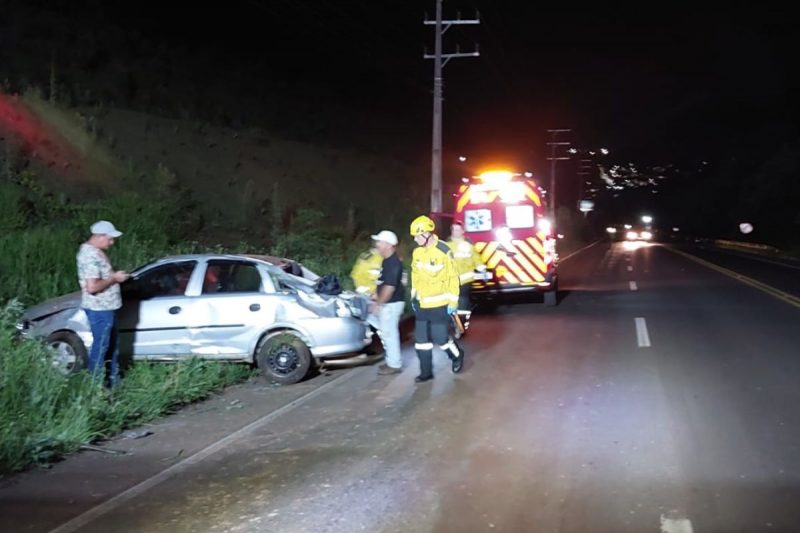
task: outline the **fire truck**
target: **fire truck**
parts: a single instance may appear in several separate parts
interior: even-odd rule
[[[489,171],[474,177],[461,185],[455,197],[455,218],[463,221],[466,237],[471,240],[487,266],[486,273],[477,273],[472,286],[473,297],[478,301],[492,300],[503,294],[533,292],[542,292],[545,305],[554,306],[557,302],[557,266],[556,241],[551,222],[546,216],[542,191],[530,176],[508,171]]]

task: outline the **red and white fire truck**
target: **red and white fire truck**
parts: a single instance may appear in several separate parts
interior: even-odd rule
[[[551,222],[547,217],[542,191],[531,177],[508,171],[489,171],[474,177],[460,187],[455,199],[455,218],[463,221],[466,237],[471,240],[487,266],[487,271],[482,275],[478,272],[472,286],[473,297],[478,300],[485,300],[506,293],[543,292],[545,305],[552,306],[557,304],[557,266],[556,241]]]

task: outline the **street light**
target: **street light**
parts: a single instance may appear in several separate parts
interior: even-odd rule
[[[652,217],[653,216],[645,215],[641,217],[642,222],[646,223],[644,224],[649,224],[651,223],[653,219]]]
[[[467,159],[467,157],[462,155],[463,156],[459,156],[458,158],[460,162],[465,162]]]

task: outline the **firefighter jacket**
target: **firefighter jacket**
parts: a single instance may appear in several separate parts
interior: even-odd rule
[[[434,245],[415,248],[412,255],[411,274],[411,287],[412,299],[417,299],[420,307],[424,309],[440,307],[448,305],[456,307],[458,302],[460,284],[455,262],[450,248],[435,236],[432,236],[436,240]]]
[[[356,291],[360,294],[369,296],[375,293],[377,288],[377,282],[380,276],[382,267],[383,257],[375,251],[369,250],[359,255],[354,265],[350,275],[353,280]]]
[[[474,274],[475,270],[484,271],[486,267],[474,246],[467,238],[451,238],[447,243],[452,251],[459,276],[460,285],[469,284],[474,280],[475,276]]]

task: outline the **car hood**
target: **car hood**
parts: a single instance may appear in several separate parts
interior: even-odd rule
[[[29,308],[25,311],[22,317],[23,320],[37,320],[64,310],[76,308],[80,307],[81,299],[81,291],[71,293],[50,299]]]

